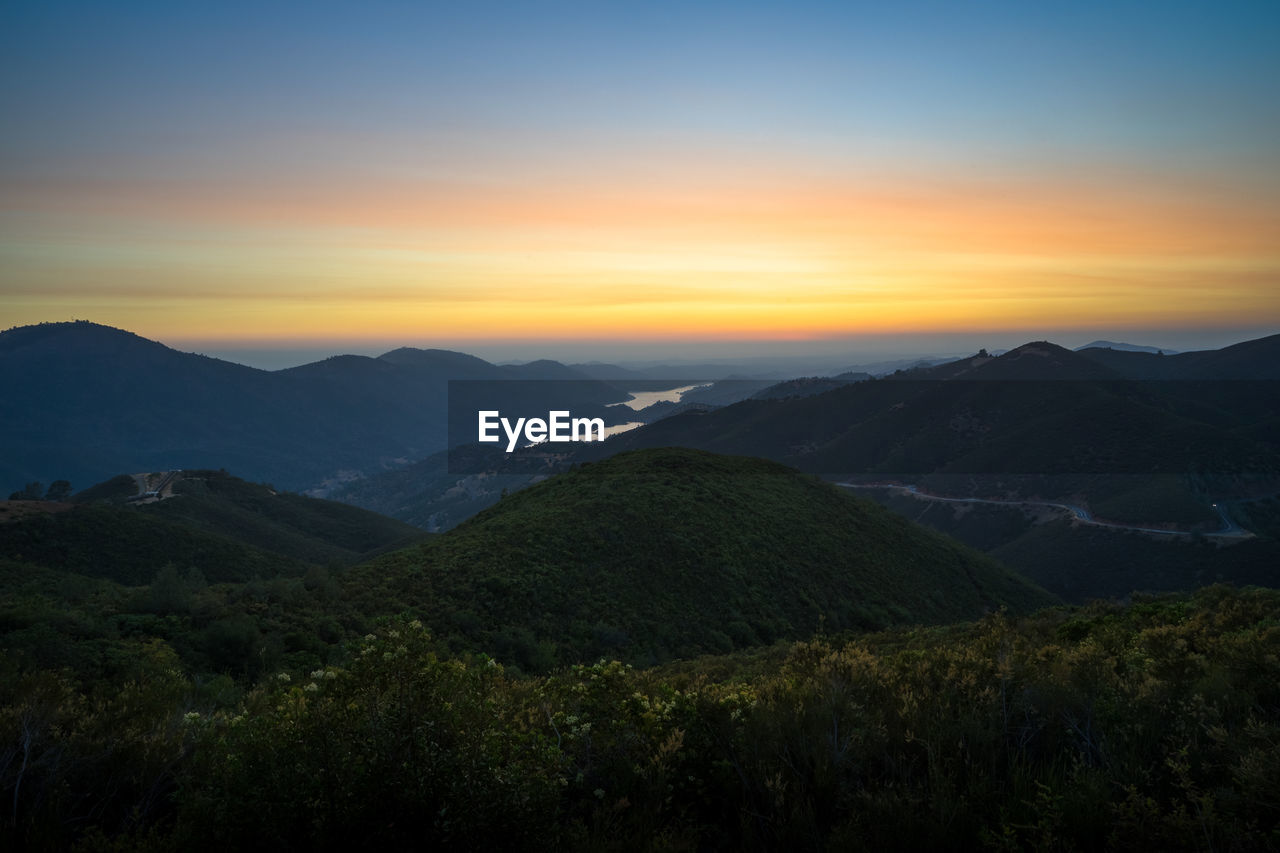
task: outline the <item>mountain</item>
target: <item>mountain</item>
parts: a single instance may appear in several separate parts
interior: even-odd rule
[[[1077,347],[1074,351],[1082,351],[1088,349],[1109,349],[1121,351],[1140,352],[1169,355],[1176,354],[1176,350],[1118,342],[1099,340]]]
[[[1042,340],[997,355],[984,352],[948,363],[902,370],[889,377],[852,383],[802,379],[758,391],[749,383],[720,382],[705,391],[748,389],[759,398],[719,408],[659,403],[640,413],[648,425],[565,455],[566,462],[596,460],[633,448],[680,446],[773,459],[814,473],[896,478],[933,486],[944,495],[1051,497],[1106,507],[1105,517],[1120,521],[1189,524],[1216,522],[1210,498],[1258,494],[1280,470],[1280,397],[1271,381],[1135,381],[1093,357],[1098,351],[1074,352]],[[435,529],[445,529],[499,496],[499,492],[529,483],[506,457],[496,467],[454,466],[453,476],[443,457],[346,485],[340,498]],[[1162,357],[1130,352],[1117,355],[1172,361],[1190,356],[1261,372],[1267,369],[1273,338],[1212,353]],[[548,473],[543,463],[523,474]],[[1160,501],[1150,497],[1158,477]]]
[[[1267,338],[1211,352],[1168,356],[1093,350],[1076,353],[1046,342],[1032,342],[996,357],[985,352],[947,364],[916,369],[807,396],[747,401],[711,411],[689,412],[658,421],[573,454],[578,462],[643,447],[681,446],[767,458],[817,474],[858,474],[860,482],[904,482],[936,495],[1012,501],[1054,501],[1084,507],[1099,519],[1123,526],[1167,528],[1205,535],[1223,527],[1214,501],[1258,536],[1255,540],[1222,542],[1078,525],[1056,513],[904,499],[893,507],[985,550],[1052,591],[1072,600],[1125,595],[1134,590],[1187,590],[1219,579],[1251,584],[1274,576],[1275,536],[1260,519],[1259,501],[1280,487],[1280,392],[1268,377],[1279,338]],[[1184,367],[1183,376],[1247,378],[1156,380],[1129,378],[1118,358],[1162,361]]]
[[[509,374],[508,378],[548,381],[578,381],[588,377],[581,372],[553,360],[543,359],[527,363],[504,366],[504,370]]]
[[[837,376],[848,374],[869,374],[873,376],[885,376],[900,371],[935,366],[955,361],[957,357],[938,357],[919,357],[903,359],[896,359],[849,366],[831,372]]]
[[[615,437],[605,446],[578,451],[581,460],[640,447],[682,446],[768,458],[815,473],[904,475],[963,474],[986,475],[1100,475],[1173,473],[1280,474],[1280,395],[1270,379],[1234,382],[1133,380],[1089,354],[1077,353],[1044,341],[1028,343],[996,357],[985,352],[947,364],[898,372],[890,377],[845,385],[819,394],[770,400],[748,400],[716,410],[676,415]],[[1193,356],[1202,368],[1266,376],[1279,336],[1213,352],[1161,357],[1133,352],[1118,355],[1177,361]]]
[[[847,372],[835,377],[803,377],[774,384],[758,391],[750,396],[754,399],[781,399],[798,396],[810,396],[828,391],[855,382],[869,380],[873,378],[870,374]]]
[[[1162,387],[1105,379],[1084,381],[1076,376],[1107,376],[1107,370],[1074,354],[1066,360],[1031,354],[1043,349],[1019,349],[985,362],[979,358],[887,379],[852,384],[815,395],[775,400],[749,400],[714,411],[682,413],[614,437],[601,447],[584,448],[575,455],[583,460],[639,447],[688,446],[724,453],[761,456],[819,474],[929,475],[934,474],[1015,475],[1098,475],[1206,472],[1275,474],[1280,471],[1280,449],[1270,439],[1278,398],[1261,396],[1253,386],[1212,389],[1214,406],[1201,410]],[[1062,381],[1033,381],[1057,373]]]
[[[824,482],[768,461],[669,448],[624,454],[563,473],[511,495],[465,523],[419,547],[392,554],[351,570],[343,579],[348,599],[364,613],[389,600],[422,613],[433,631],[464,648],[481,648],[527,669],[610,656],[638,662],[665,660],[810,635],[815,631],[973,618],[1000,605],[1021,611],[1051,603],[1054,598],[972,550]]]
[[[592,362],[588,363],[578,363],[569,365],[569,367],[590,378],[605,380],[631,380],[648,378],[644,372],[630,369],[612,364],[600,362]]]
[[[990,355],[984,350],[973,356],[937,365],[924,366],[895,373],[892,378],[939,380],[961,379],[993,382],[1010,381],[1079,381],[1120,379],[1120,375],[1104,366],[1048,341],[1037,341],[1022,345],[997,356]]]
[[[571,365],[572,368],[594,378],[610,380],[627,380],[642,379],[654,381],[678,380],[684,382],[703,382],[734,378],[771,379],[775,380],[789,377],[792,373],[787,369],[766,361],[757,365],[748,360],[743,363],[719,362],[706,362],[644,363],[626,367],[610,364],[593,363]]]
[[[1117,349],[1089,348],[1080,350],[1079,355],[1107,368],[1128,379],[1169,380],[1280,380],[1280,334],[1237,344],[1220,349],[1159,355],[1148,352],[1130,352]]]
[[[589,379],[553,361],[506,369],[465,354],[439,350],[398,349],[377,358],[345,355],[281,371],[265,371],[176,350],[125,331],[82,321],[19,327],[0,333],[0,447],[0,482],[67,479],[75,483],[99,481],[119,471],[223,467],[291,489],[307,488],[418,460],[448,447],[447,411],[449,380],[482,380],[490,401],[522,412],[535,404],[544,416],[549,406],[571,407],[613,423],[621,414],[606,406],[627,396],[613,385]],[[553,378],[560,381],[534,384],[528,380]]]
[[[423,369],[448,372],[451,376],[462,379],[485,379],[506,377],[501,369],[477,357],[449,350],[402,347],[378,356],[378,360],[387,363]]]

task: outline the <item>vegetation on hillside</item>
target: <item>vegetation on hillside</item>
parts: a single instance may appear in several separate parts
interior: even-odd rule
[[[137,508],[112,504],[128,492],[123,481],[89,494],[104,499],[1,524],[0,630],[0,848],[45,850],[402,849],[660,850],[883,849],[1280,849],[1280,591],[1216,586],[1188,595],[1032,611],[1049,598],[980,555],[821,481],[768,462],[677,449],[624,454],[525,489],[455,531],[357,567],[304,561],[303,554],[353,553],[394,528],[361,526],[359,510],[323,507],[211,472],[197,473],[177,497]],[[1264,527],[1280,515],[1265,498],[1249,505]],[[1079,559],[1084,581],[1104,570]]]
[[[158,517],[188,523],[211,532],[230,533],[250,545],[312,563],[355,562],[426,538],[422,531],[406,523],[342,503],[311,498],[243,480],[220,471],[185,471],[174,487],[175,498],[141,507]]]
[[[1256,534],[1252,537],[1224,539],[1200,535],[1170,536],[1075,523],[1065,511],[1025,506],[929,501],[882,488],[857,491],[891,510],[975,547],[1067,602],[1082,603],[1094,598],[1121,598],[1134,591],[1151,592],[1188,591],[1217,582],[1272,586],[1280,582],[1280,525],[1274,524],[1280,504],[1276,499],[1229,503],[1230,515]],[[1222,526],[1220,517],[1211,529]]]
[[[173,483],[174,497],[152,503],[126,504],[137,491],[130,476],[115,477],[73,496],[77,505],[68,511],[29,514],[14,523],[0,524],[0,555],[39,566],[134,585],[148,583],[165,564],[199,571],[208,581],[219,582],[304,574],[308,566],[348,564],[426,538],[426,534],[404,523],[354,507],[282,492],[216,471],[188,471]]]
[[[616,662],[576,665],[539,678],[518,677],[488,657],[448,658],[420,622],[392,619],[351,645],[347,664],[273,673],[242,698],[182,671],[169,644],[155,640],[139,650],[133,671],[114,680],[80,686],[59,672],[34,671],[0,658],[1,827],[6,846],[33,849],[416,849],[440,845],[469,849],[995,849],[1278,849],[1280,841],[1280,592],[1212,587],[1193,595],[1049,610],[1018,619],[999,612],[973,623],[839,639],[822,637],[758,655],[685,662],[667,669],[637,670]]]
[[[165,642],[187,671],[250,682],[264,671],[285,666],[315,665],[327,661],[344,639],[367,628],[364,619],[338,604],[338,576],[346,564],[428,535],[407,525],[354,507],[283,493],[218,472],[188,472],[175,484],[176,497],[148,504],[123,504],[137,492],[132,477],[115,478],[76,495],[77,504],[37,504],[59,512],[7,513],[0,527],[0,645],[24,666],[68,670],[80,684],[128,673],[131,659],[150,643]]]
[[[414,612],[457,649],[483,649],[530,671],[607,656],[644,664],[809,636],[816,630],[877,629],[896,623],[937,623],[972,617],[1003,605],[1025,612],[1055,599],[978,553],[814,478],[767,461],[670,448],[629,453],[586,465],[510,495],[494,507],[424,545],[362,565],[343,576],[344,598],[362,613]]]

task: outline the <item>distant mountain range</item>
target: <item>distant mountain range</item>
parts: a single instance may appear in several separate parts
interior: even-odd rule
[[[1208,350],[1159,355],[1148,351],[1128,351],[1115,348],[1092,348],[1081,350],[1079,354],[1111,369],[1121,376],[1132,379],[1188,380],[1209,380],[1280,379],[1280,335],[1274,335],[1215,350]]]
[[[1213,352],[1165,357],[1096,349],[1075,353],[1047,342],[1029,343],[1000,356],[979,355],[935,367],[903,371],[889,378],[846,384],[820,394],[773,400],[750,400],[709,412],[687,412],[613,438],[605,447],[582,449],[584,459],[629,448],[677,445],[774,459],[815,473],[928,474],[1122,474],[1166,472],[1280,473],[1280,398],[1274,383],[1280,376],[1280,335]],[[1169,363],[1168,369],[1155,370],[1150,362]]]
[[[266,371],[175,350],[125,331],[85,322],[16,327],[0,334],[0,482],[14,483],[4,493],[28,481],[66,479],[77,485],[99,481],[119,472],[181,468],[225,468],[244,476],[296,490],[406,464],[444,449],[448,445],[447,392],[449,380],[507,380],[505,404],[512,410],[535,408],[544,413],[551,402],[582,415],[620,423],[624,414],[606,404],[625,400],[628,395],[609,383],[593,380],[559,363],[547,361],[503,368],[461,352],[400,348],[376,358],[345,355],[285,370]],[[513,380],[555,380],[533,386]]]
[[[452,475],[430,457],[475,434],[469,421],[451,442],[446,414],[449,380],[482,380],[503,395],[504,408],[546,412],[552,403],[614,424],[635,418],[622,386],[643,380],[589,377],[629,375],[604,365],[567,366],[550,360],[502,367],[460,352],[401,348],[378,357],[338,356],[287,370],[265,371],[177,351],[127,332],[86,322],[26,326],[0,333],[0,477],[8,492],[32,480],[94,482],[122,471],[220,467],[288,489],[338,492],[348,482],[347,499],[438,529],[448,528],[529,477],[505,481]],[[865,373],[818,380],[724,382],[690,393],[681,405],[661,403],[641,419],[677,413],[573,455],[580,459],[600,458],[626,449],[676,445],[768,458],[814,472],[891,474],[1216,472],[1270,475],[1280,467],[1280,416],[1272,383],[1280,377],[1279,334],[1217,350],[1165,355],[1092,346],[1075,353],[1045,341],[937,364],[917,364],[869,381]]]
[[[997,356],[985,353],[931,367],[919,367],[867,382],[866,375],[846,377],[858,381],[810,380],[782,383],[754,393],[758,398],[710,411],[705,407],[677,413],[564,458],[562,464],[643,447],[686,446],[773,459],[814,472],[902,475],[979,495],[990,489],[1008,493],[1079,494],[1118,507],[1122,491],[1150,492],[1133,476],[1193,472],[1271,477],[1280,465],[1280,405],[1275,383],[1280,366],[1280,335],[1217,350],[1169,356],[1095,349],[1075,353],[1047,342],[1031,343]],[[504,457],[495,468],[456,466],[452,475],[444,455],[348,485],[335,496],[435,529],[446,529],[494,500],[502,490],[521,486],[547,467],[520,470]],[[1177,479],[1179,495],[1156,501],[1131,499],[1127,519],[1166,522],[1169,508],[1195,505],[1210,517],[1205,480]],[[972,475],[1045,475],[1077,475],[1048,484],[1040,477],[1004,478],[998,485]]]
[[[1110,349],[1114,350],[1168,355],[1177,354],[1176,350],[1119,342],[1100,340],[1077,347],[1075,351],[1082,351],[1088,349]]]

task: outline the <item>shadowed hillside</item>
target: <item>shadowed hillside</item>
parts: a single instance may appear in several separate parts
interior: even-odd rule
[[[0,556],[55,571],[107,579],[127,585],[148,584],[164,566],[198,570],[210,582],[244,582],[254,577],[303,574],[309,565],[348,564],[395,547],[403,547],[428,535],[413,526],[351,506],[276,491],[265,485],[249,483],[220,471],[189,471],[173,478],[172,498],[138,505],[127,501],[136,493],[131,476],[117,477],[77,494],[74,505],[52,504],[64,511],[26,514],[0,526]]]
[[[430,543],[358,567],[343,578],[349,595],[366,612],[380,600],[394,600],[425,613],[438,634],[454,637],[461,646],[484,648],[527,669],[608,655],[644,662],[743,647],[830,630],[969,618],[1005,604],[1019,611],[1048,603],[1053,598],[971,550],[816,479],[764,460],[717,456],[692,450],[662,449],[628,454],[586,465],[519,492]]]

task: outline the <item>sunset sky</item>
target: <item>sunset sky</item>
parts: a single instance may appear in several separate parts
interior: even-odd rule
[[[1117,332],[1177,348],[1196,337],[1229,341],[1280,331],[1280,9],[1279,2],[597,2],[85,3],[6,0],[0,14],[0,327],[75,318],[116,325],[180,348],[433,346],[543,355],[571,345],[608,355],[627,345],[669,353],[836,346],[981,332],[998,342],[1077,332],[1084,340]]]

